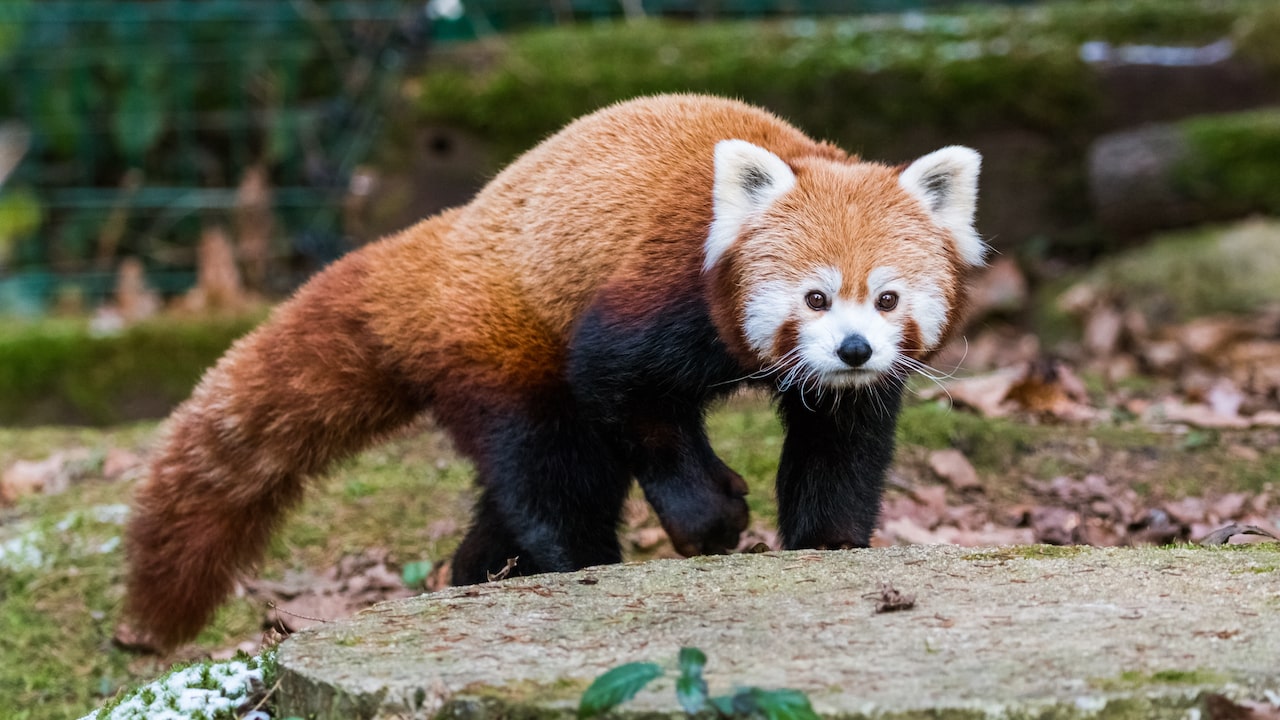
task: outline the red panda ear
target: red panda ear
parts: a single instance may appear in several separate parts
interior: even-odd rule
[[[973,228],[976,207],[981,157],[975,150],[959,146],[949,146],[919,158],[900,174],[899,183],[908,192],[920,200],[939,224],[952,232],[962,259],[970,265],[983,265],[987,247]]]
[[[730,139],[716,143],[714,158],[713,219],[705,247],[704,269],[711,269],[737,237],[746,219],[751,215],[766,208],[795,185],[795,175],[789,166],[775,154],[761,147],[742,140]]]

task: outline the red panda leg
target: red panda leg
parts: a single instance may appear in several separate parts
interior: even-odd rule
[[[305,479],[409,420],[426,404],[424,394],[395,380],[377,341],[367,329],[359,300],[363,258],[355,253],[313,279],[267,323],[237,343],[203,379],[191,397],[174,412],[168,424],[166,438],[153,457],[149,476],[136,491],[134,510],[125,535],[129,565],[125,611],[154,645],[164,649],[191,638],[205,625],[244,571],[260,560],[271,533],[286,510],[300,499]]]
[[[482,583],[505,566],[508,558],[519,557],[512,575],[568,571],[588,566],[621,562],[621,552],[617,537],[617,525],[631,480],[613,439],[585,420],[567,388],[539,392],[537,398],[501,412],[477,414],[489,417],[474,453],[482,492],[471,527],[453,559],[453,584]]]
[[[890,378],[875,386],[845,391],[842,397],[802,398],[796,389],[782,394],[778,404],[786,433],[777,476],[779,534],[786,549],[868,547],[879,516],[884,478],[893,457],[897,414],[901,405],[902,381]]]
[[[686,293],[665,296],[661,305],[637,304],[625,283],[603,289],[576,329],[570,350],[569,376],[574,392],[596,427],[608,428],[620,438],[629,470],[635,475],[678,552],[689,555],[723,552],[736,546],[748,523],[747,488],[741,477],[715,455],[704,428],[705,408],[712,400],[731,391],[745,371],[726,353],[700,294],[696,276],[682,286]]]

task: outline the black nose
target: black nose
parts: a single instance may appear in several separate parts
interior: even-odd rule
[[[863,365],[872,356],[872,348],[864,336],[855,333],[847,336],[836,350],[837,356],[848,365],[855,368]]]

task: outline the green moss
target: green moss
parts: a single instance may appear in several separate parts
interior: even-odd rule
[[[578,678],[562,678],[554,682],[542,683],[527,681],[518,681],[499,686],[480,684],[465,687],[445,704],[435,717],[459,720],[482,720],[490,718],[504,718],[508,720],[546,720],[563,718],[571,714],[563,708],[568,704],[576,706],[577,701],[590,684],[590,680]]]
[[[1234,34],[1252,38],[1259,32],[1247,20],[1270,13],[1266,0],[1237,0],[1211,4],[1189,0],[1131,0],[1127,2],[1060,2],[1025,8],[979,7],[901,18],[894,16],[862,16],[768,22],[721,22],[690,24],[655,22],[600,23],[528,31],[491,42],[443,50],[422,79],[419,106],[422,119],[461,126],[480,133],[498,149],[496,160],[503,163],[572,118],[621,99],[660,92],[695,91],[740,97],[769,106],[806,129],[860,151],[897,147],[903,126],[949,134],[1010,126],[1042,132],[1052,139],[1071,144],[1099,120],[1095,74],[1079,58],[1080,42],[1203,44]],[[1262,42],[1258,52],[1271,52]]]
[[[1179,127],[1188,145],[1186,157],[1173,173],[1179,188],[1192,201],[1209,206],[1224,214],[1236,215],[1252,212],[1280,213],[1280,169],[1272,159],[1280,156],[1280,111],[1266,110],[1195,118],[1180,123]]]
[[[203,372],[240,336],[262,319],[256,316],[223,319],[162,319],[134,325],[117,335],[95,336],[83,322],[49,321],[33,324],[0,324],[0,424],[27,424],[58,422],[103,424],[131,418],[161,416],[187,396]]]
[[[1219,313],[1249,312],[1275,300],[1280,282],[1280,221],[1251,220],[1240,223],[1165,234],[1142,246],[1103,261],[1085,276],[1085,281],[1096,286],[1102,295],[1115,298],[1126,304],[1164,322],[1177,321]],[[1280,188],[1280,175],[1275,181]]]
[[[851,149],[874,149],[895,138],[905,124],[943,131],[1016,123],[1070,129],[1069,120],[1093,112],[1096,94],[1086,66],[1078,59],[1074,37],[1041,31],[1054,23],[1058,9],[1033,14],[996,10],[926,17],[920,27],[883,16],[796,22],[736,22],[689,24],[654,22],[603,24],[536,30],[505,38],[502,43],[460,49],[444,69],[428,71],[418,105],[425,120],[462,126],[481,133],[498,148],[497,160],[504,162],[575,116],[626,98],[661,92],[693,91],[740,97],[772,107],[816,134],[848,142]],[[860,98],[852,106],[843,98]]]
[[[1012,546],[965,555],[962,559],[972,561],[1006,561],[1016,559],[1056,559],[1073,557],[1090,551],[1089,546],[1028,545],[1026,546]]]
[[[980,472],[1000,470],[1008,466],[1012,458],[1025,452],[1046,435],[1045,429],[1001,418],[983,418],[973,413],[952,409],[938,403],[933,402],[906,406],[901,415],[896,436],[900,444],[921,446],[930,449],[956,448],[962,451]]]
[[[783,441],[782,427],[771,405],[763,396],[750,395],[738,399],[710,414],[707,424],[709,436],[718,455],[731,467],[741,474],[750,490],[747,500],[753,518],[775,523],[777,514],[773,488]]]
[[[1201,669],[1193,670],[1167,669],[1149,673],[1137,671],[1124,671],[1118,677],[1094,680],[1094,687],[1105,690],[1131,690],[1156,685],[1175,685],[1204,686],[1221,685],[1229,679],[1220,673]]]

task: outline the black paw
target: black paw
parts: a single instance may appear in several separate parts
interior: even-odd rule
[[[725,553],[737,547],[741,533],[748,527],[749,511],[745,498],[747,487],[739,474],[721,463],[712,476],[713,482],[703,487],[704,491],[684,500],[675,507],[658,510],[659,517],[676,551],[685,556]]]

